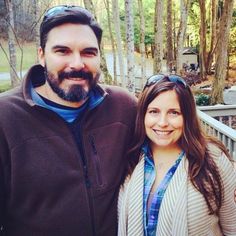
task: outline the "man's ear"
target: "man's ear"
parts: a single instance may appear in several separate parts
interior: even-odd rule
[[[39,47],[38,52],[38,59],[40,64],[44,67],[45,67],[45,57],[44,52],[42,48],[43,47]]]

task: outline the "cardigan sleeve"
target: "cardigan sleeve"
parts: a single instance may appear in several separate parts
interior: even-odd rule
[[[219,157],[218,162],[218,166],[222,180],[223,184],[223,198],[222,205],[219,212],[219,218],[223,233],[226,236],[231,236],[236,235],[236,204],[235,200],[236,182],[236,170],[234,167],[233,163],[223,154]]]
[[[118,214],[118,236],[124,236],[128,233],[126,232],[127,224],[127,200],[127,191],[128,185],[130,178],[130,176],[128,176],[125,181],[123,185],[120,188],[118,200],[117,210]]]

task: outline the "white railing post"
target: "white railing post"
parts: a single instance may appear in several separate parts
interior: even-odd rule
[[[228,126],[211,117],[211,116],[205,113],[205,111],[203,112],[198,109],[198,115],[200,119],[202,126],[206,133],[212,135],[216,137],[221,141],[222,141],[229,151],[235,161],[236,159],[236,130],[235,130]],[[220,113],[225,115],[226,117],[226,114],[222,110],[223,110],[221,106],[221,112],[220,111],[217,115],[217,111],[212,109],[210,110],[211,114],[214,114],[214,116],[221,116]],[[235,108],[231,111],[230,115],[236,115],[236,105]],[[200,109],[203,110],[205,109]]]

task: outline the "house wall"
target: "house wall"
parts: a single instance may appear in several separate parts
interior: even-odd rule
[[[182,57],[182,64],[184,64],[184,63],[188,65],[193,64],[197,65],[198,63],[197,59],[197,55],[193,54],[183,54]]]

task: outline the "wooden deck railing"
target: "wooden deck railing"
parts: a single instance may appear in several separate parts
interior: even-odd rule
[[[216,118],[221,122],[225,123],[230,127],[234,126],[233,125],[233,117],[236,117],[236,105],[217,105],[213,106],[199,106],[198,108],[205,113],[212,117]]]
[[[231,155],[233,156],[234,160],[236,160],[236,130],[232,128],[213,118],[214,117],[219,117],[219,121],[220,120],[224,119],[221,117],[229,117],[229,123],[231,127],[232,125],[232,117],[236,115],[236,106],[229,105],[226,105],[222,106],[210,106],[198,107],[198,114],[203,128],[206,132],[207,133],[216,137],[224,143],[224,144],[228,149]]]

